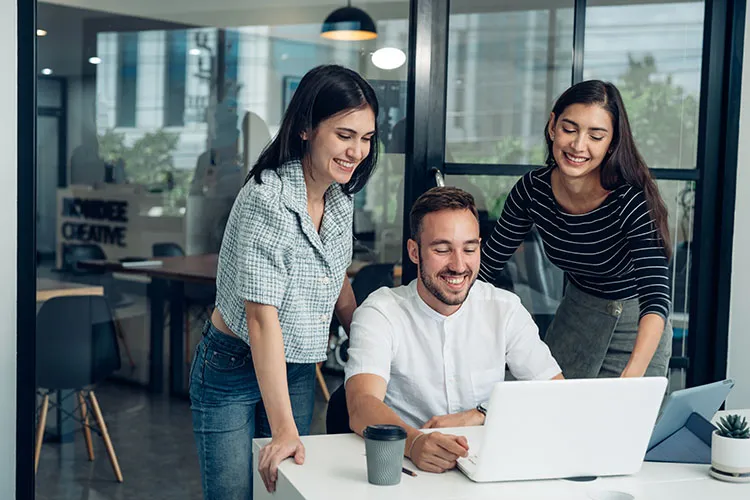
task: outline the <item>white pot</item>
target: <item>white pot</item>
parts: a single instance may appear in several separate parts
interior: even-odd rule
[[[741,439],[722,437],[715,430],[712,435],[712,445],[711,449],[712,459],[712,465],[710,471],[711,476],[717,479],[732,482],[750,482],[750,439]]]

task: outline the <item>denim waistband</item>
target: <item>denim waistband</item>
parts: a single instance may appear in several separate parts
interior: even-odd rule
[[[250,354],[250,348],[248,344],[240,338],[226,334],[217,329],[209,319],[204,325],[202,333],[206,339],[212,343],[220,345],[224,351],[240,356],[245,356]]]

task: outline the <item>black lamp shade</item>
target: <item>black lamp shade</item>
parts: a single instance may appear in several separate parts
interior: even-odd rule
[[[360,9],[354,7],[347,6],[338,9],[332,12],[325,20],[322,27],[321,36],[327,39],[356,41],[373,39],[377,37],[377,33],[374,21],[367,13]]]

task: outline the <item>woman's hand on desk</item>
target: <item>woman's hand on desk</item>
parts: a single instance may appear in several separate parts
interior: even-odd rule
[[[482,413],[475,409],[470,410],[458,413],[432,417],[429,421],[424,424],[423,428],[446,428],[455,427],[476,426],[483,425],[485,417]]]
[[[412,449],[410,458],[415,465],[420,469],[429,472],[441,473],[456,466],[456,460],[460,457],[466,457],[468,454],[468,443],[465,437],[443,434],[439,432],[432,432],[416,440]]]
[[[268,492],[274,492],[278,474],[278,467],[279,463],[289,457],[293,457],[296,463],[300,465],[304,463],[305,455],[305,449],[297,432],[291,432],[272,437],[272,441],[259,450],[259,473]]]

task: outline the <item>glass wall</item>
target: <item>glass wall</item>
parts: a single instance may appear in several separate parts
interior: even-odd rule
[[[507,194],[522,172],[543,166],[546,155],[543,130],[555,99],[572,84],[573,4],[555,2],[542,9],[536,2],[532,10],[513,1],[491,8],[455,2],[451,4],[449,39],[445,162],[473,165],[473,170],[492,175],[447,175],[446,184],[460,186],[474,194],[480,209],[484,239],[489,237],[493,222],[499,216]],[[652,169],[696,169],[703,30],[704,2],[617,2],[597,0],[587,2],[583,68],[584,79],[601,79],[616,83],[622,95],[639,149]],[[695,181],[669,180],[670,174],[662,172],[658,184],[669,211],[674,258],[670,265],[673,301],[674,357],[685,359],[688,327],[689,270],[691,261]],[[563,280],[558,269],[546,260],[538,236],[532,233],[509,263],[507,279],[544,332],[563,292]],[[684,385],[684,371],[674,371],[673,387]],[[678,358],[674,366],[685,366]]]
[[[139,498],[161,489],[157,471],[172,461],[177,469],[182,456],[188,455],[187,473],[170,495],[200,499],[200,486],[186,397],[190,360],[214,301],[216,261],[229,212],[249,170],[280,127],[282,117],[303,75],[317,65],[336,63],[357,71],[374,86],[380,105],[380,161],[368,185],[355,196],[353,263],[348,273],[357,291],[373,285],[356,281],[360,270],[370,264],[390,264],[395,284],[399,282],[402,238],[409,2],[355,2],[376,23],[377,39],[360,41],[331,40],[320,36],[325,17],[346,2],[285,2],[282,8],[267,0],[200,5],[182,0],[135,4],[88,0],[38,4],[38,185],[37,210],[38,312],[47,318],[58,295],[105,296],[112,313],[119,364],[98,395],[126,481],[118,493],[109,491],[112,475],[103,446],[93,437],[98,459],[90,474],[106,483],[104,497]],[[52,401],[64,404],[62,412],[50,411],[46,423],[48,442],[42,449],[37,486],[41,499],[82,495],[89,482],[62,477],[60,463],[77,478],[88,463],[85,447],[54,444],[83,440],[78,423],[61,418],[67,413],[81,417],[76,394],[51,392]],[[329,359],[322,368],[329,383],[340,383],[344,358],[342,330],[332,325]],[[313,424],[313,432],[324,432],[324,403]],[[150,393],[170,393],[169,404],[154,403]],[[145,471],[138,458],[152,455],[155,462]]]
[[[638,147],[651,168],[670,168],[695,169],[696,163],[703,35],[704,2],[629,2],[626,6],[616,2],[591,1],[587,4],[584,64],[584,78],[608,80],[617,85],[624,99]]]
[[[573,2],[535,2],[534,10],[515,2],[498,2],[491,8],[452,1],[449,22],[449,34],[446,127],[446,161],[457,163],[518,164],[542,164],[544,159],[540,138],[551,106],[557,96],[570,85],[572,62],[573,28]]]

